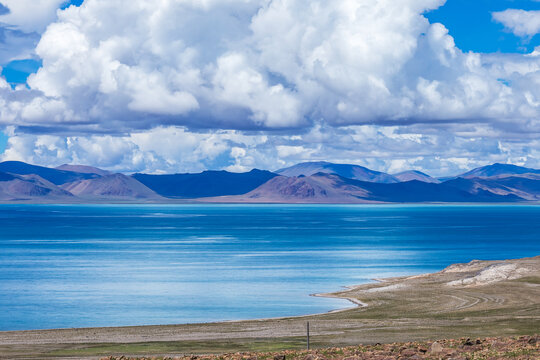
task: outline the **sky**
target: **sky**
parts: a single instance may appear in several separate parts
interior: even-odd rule
[[[335,0],[155,0],[0,0],[0,160],[17,160],[48,166],[70,163],[91,165],[115,171],[159,173],[196,172],[211,168],[245,172],[255,167],[273,170],[304,161],[327,161],[357,164],[392,173],[415,168],[435,176],[455,174],[478,166],[499,162],[540,168],[540,0]]]

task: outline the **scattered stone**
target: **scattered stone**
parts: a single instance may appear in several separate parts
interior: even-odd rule
[[[538,335],[532,336],[478,339],[439,340],[431,343],[421,342],[353,346],[340,348],[315,349],[310,351],[302,350],[286,350],[272,353],[238,352],[219,355],[179,356],[173,358],[169,357],[146,357],[142,358],[118,357],[104,357],[99,360],[149,360],[153,359],[172,360],[294,360],[418,360],[426,359],[463,360],[479,359],[494,360],[521,360],[540,359],[540,344]]]
[[[406,349],[401,352],[401,355],[406,357],[410,357],[417,354],[417,351],[414,349]]]
[[[430,352],[436,354],[441,353],[445,350],[444,349],[440,343],[436,342],[435,342],[431,345],[430,350]]]

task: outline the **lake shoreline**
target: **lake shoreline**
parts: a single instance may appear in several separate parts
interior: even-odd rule
[[[523,257],[530,253],[540,253],[536,234],[540,232],[540,206],[470,206],[391,205],[379,206],[247,205],[204,205],[94,206],[0,205],[0,220],[4,225],[0,240],[0,288],[5,290],[0,299],[0,308],[6,309],[0,316],[0,330],[47,329],[157,324],[179,324],[317,314],[353,306],[346,300],[314,298],[308,294],[342,290],[336,285],[364,283],[378,277],[400,276],[438,271],[450,263],[476,258]]]
[[[0,205],[0,215],[4,226],[0,241],[1,274],[0,323],[3,329],[60,328],[64,329],[0,332],[0,359],[18,359],[29,353],[36,359],[124,354],[200,353],[304,347],[307,320],[310,324],[313,347],[454,337],[529,334],[540,321],[540,278],[537,258],[501,261],[483,261],[451,266],[452,271],[442,270],[447,264],[487,258],[517,258],[540,253],[539,206],[432,206],[428,205],[344,206],[236,206],[232,205],[144,206],[45,206]],[[164,324],[173,322],[179,325],[113,327],[118,324]],[[337,285],[365,284],[344,288]],[[214,318],[223,322],[204,322]],[[322,289],[336,292],[321,294]]]
[[[540,300],[540,286],[534,284],[540,280],[540,255],[532,258],[496,261],[472,261],[466,264],[454,264],[441,271],[434,273],[385,279],[371,283],[349,287],[339,292],[324,294],[313,294],[314,296],[331,297],[350,301],[358,305],[352,308],[339,309],[325,313],[290,317],[194,324],[136,326],[93,328],[5,331],[0,332],[0,350],[2,346],[29,345],[107,343],[126,343],[176,341],[189,341],[228,340],[242,338],[248,334],[244,331],[238,334],[239,328],[259,328],[250,338],[269,338],[287,336],[300,336],[302,332],[302,324],[309,320],[315,323],[328,321],[336,317],[346,319],[351,315],[370,311],[372,306],[381,296],[403,298],[429,286],[440,291],[450,291],[453,295],[468,290],[472,292],[480,290],[485,292],[489,287],[504,285],[521,286],[532,292],[532,302]],[[462,310],[466,308],[459,300],[454,310]],[[480,304],[472,302],[468,308],[473,308]],[[540,317],[540,306],[537,314],[533,314],[535,319]],[[461,281],[461,285],[447,285]],[[494,300],[492,306],[501,303]],[[445,304],[449,312],[451,305]],[[315,329],[315,336],[319,335]]]

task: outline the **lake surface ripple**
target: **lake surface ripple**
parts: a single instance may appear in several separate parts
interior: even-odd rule
[[[364,283],[374,278],[408,275],[438,271],[455,262],[526,257],[540,255],[540,206],[437,206],[223,205],[0,205],[0,330],[10,330],[187,323],[275,317],[318,313],[351,306],[347,301],[310,297],[312,293],[336,291],[342,286]]]

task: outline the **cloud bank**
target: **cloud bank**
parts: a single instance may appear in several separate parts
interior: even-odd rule
[[[523,145],[529,135],[540,133],[540,72],[540,50],[526,55],[462,53],[442,23],[430,24],[423,14],[444,5],[444,0],[338,0],[334,1],[280,0],[156,0],[86,0],[83,5],[53,12],[54,22],[46,27],[34,52],[43,62],[43,67],[28,79],[28,86],[13,90],[4,82],[0,84],[0,124],[11,128],[12,136],[4,157],[40,161],[55,158],[119,168],[153,171],[192,170],[206,166],[227,167],[238,169],[295,161],[304,158],[322,158],[368,164],[383,170],[413,165],[429,169],[428,159],[444,154],[455,167],[463,166],[461,158],[490,155],[539,164],[534,150]],[[49,22],[51,11],[63,1],[42,1],[43,17],[33,20],[20,16],[15,4],[28,2],[11,1],[11,13],[3,16],[20,31],[39,32]],[[523,37],[538,31],[534,21],[524,22],[510,11],[492,16]],[[320,129],[333,138],[326,143],[313,133]],[[365,132],[376,134],[377,142],[357,134]],[[170,147],[151,142],[169,138]],[[483,150],[468,151],[475,140]],[[405,158],[392,162],[404,148]],[[405,140],[395,133],[408,134]]]
[[[509,9],[501,12],[494,12],[492,15],[494,20],[503,24],[503,25],[517,36],[522,37],[532,37],[540,32],[540,11],[527,11],[519,9]]]
[[[345,163],[353,163],[394,173],[409,169],[418,169],[436,176],[444,176],[461,173],[472,168],[495,162],[507,162],[532,167],[538,166],[540,143],[536,134],[502,141],[488,126],[443,129],[422,135],[423,130],[413,127],[406,129],[399,126],[382,127],[374,125],[336,127],[318,124],[302,135],[260,134],[256,135],[234,130],[225,130],[198,132],[176,127],[160,127],[123,136],[99,135],[66,137],[51,135],[11,134],[6,152],[1,158],[5,160],[18,160],[41,164],[58,165],[65,163],[90,164],[113,171],[162,173],[195,172],[211,169],[223,169],[240,172],[249,170],[255,167],[274,170],[304,161],[330,160]]]

